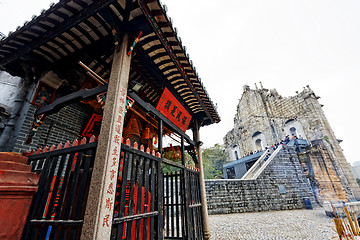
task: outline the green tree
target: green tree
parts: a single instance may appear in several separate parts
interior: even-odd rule
[[[216,144],[212,147],[206,148],[202,151],[202,155],[204,171],[204,175],[205,179],[208,179],[223,178],[223,166],[226,162],[226,156],[224,146],[219,144]]]

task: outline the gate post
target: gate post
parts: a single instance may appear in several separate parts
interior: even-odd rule
[[[121,150],[121,144],[124,114],[126,103],[126,96],[130,71],[131,57],[127,55],[129,37],[126,33],[121,37],[120,49],[114,54],[106,100],[101,128],[91,181],[82,231],[81,239],[92,240],[103,240],[110,239],[112,226],[116,183],[118,174],[119,162],[119,158]]]
[[[203,215],[204,227],[205,238],[206,240],[210,239],[211,234],[210,232],[208,220],[208,209],[206,196],[205,183],[204,173],[202,160],[201,147],[202,146],[198,145],[198,164],[196,164],[196,167],[200,169],[200,181],[201,195],[202,211]],[[199,131],[200,127],[198,122],[199,121],[195,120],[194,127],[193,136],[194,134],[194,141],[198,144],[200,141],[200,135]]]

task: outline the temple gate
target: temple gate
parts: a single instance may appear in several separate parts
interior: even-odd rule
[[[199,134],[200,127],[219,122],[219,117],[188,56],[161,3],[157,0],[106,0],[102,1],[82,0],[65,0],[53,5],[37,17],[0,42],[0,68],[24,79],[26,90],[10,117],[12,124],[7,125],[0,137],[0,149],[9,149],[21,152],[28,149],[29,161],[34,171],[40,173],[39,189],[34,199],[22,239],[209,239],[209,234]],[[193,139],[186,134],[188,130],[192,131]],[[26,137],[18,137],[26,132]],[[21,113],[24,117],[17,117]]]

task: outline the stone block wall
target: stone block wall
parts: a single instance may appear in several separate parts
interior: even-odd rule
[[[300,209],[305,208],[303,197],[309,197],[314,207],[315,199],[297,156],[293,148],[289,147],[284,147],[256,180],[205,180],[209,214],[220,214],[264,211],[283,210]],[[283,187],[286,191],[281,191]]]

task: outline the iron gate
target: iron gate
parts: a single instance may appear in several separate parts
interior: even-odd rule
[[[200,179],[199,172],[189,169],[185,169],[178,172],[172,172],[164,175],[164,230],[164,239],[204,239],[204,235],[203,220],[201,199],[200,186]]]
[[[162,239],[204,239],[203,221],[200,188],[200,181],[199,172],[186,168],[182,165],[160,158],[160,155],[150,151],[144,152],[144,149],[138,149],[137,144],[133,148],[123,143],[122,149],[116,196],[113,224],[112,239],[117,240],[124,239],[139,240]],[[163,165],[170,165],[182,171],[163,174]]]

